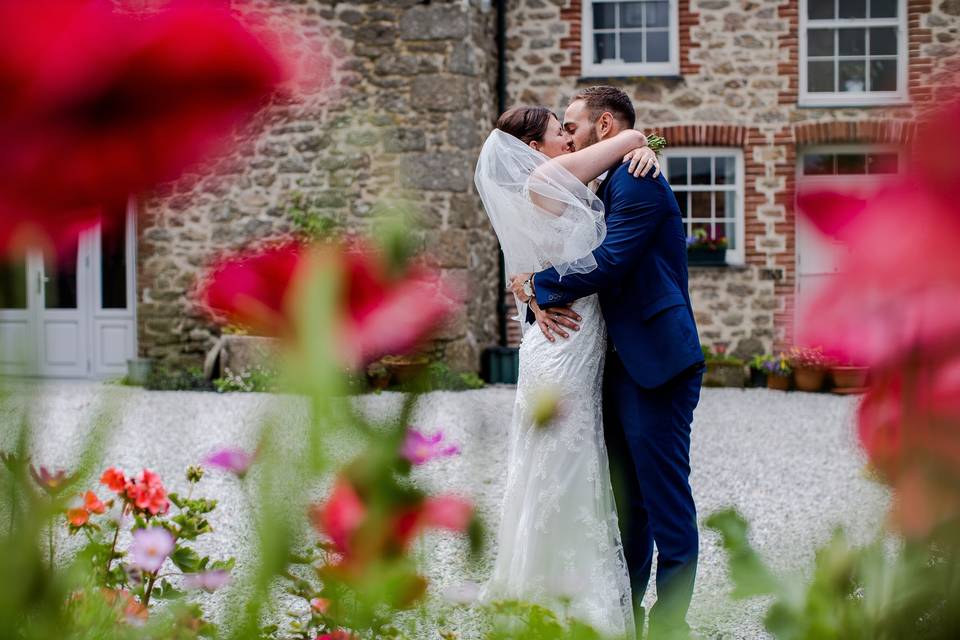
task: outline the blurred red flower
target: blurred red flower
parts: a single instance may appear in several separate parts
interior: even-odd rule
[[[335,551],[342,556],[341,566],[354,567],[380,555],[397,551],[406,552],[416,537],[426,529],[444,529],[456,532],[465,532],[469,526],[474,514],[472,505],[464,499],[454,496],[426,497],[412,504],[398,504],[390,506],[384,518],[379,512],[372,514],[349,479],[342,476],[337,480],[327,502],[312,507],[311,520],[317,531],[329,537],[333,543]]]
[[[897,491],[891,516],[896,527],[910,536],[925,536],[939,523],[960,517],[960,303],[960,254],[955,245],[960,233],[960,159],[950,144],[960,143],[960,101],[920,124],[914,169],[898,179],[891,179],[878,194],[864,199],[828,192],[799,194],[798,207],[824,232],[843,241],[847,249],[838,276],[826,284],[801,323],[798,338],[802,344],[822,345],[827,353],[845,361],[868,365],[872,372],[872,383],[859,412],[859,436],[872,464]]]
[[[0,146],[0,248],[7,247],[26,224],[60,239],[96,221],[104,204],[123,202],[129,196],[173,177],[212,148],[212,144],[234,124],[258,107],[282,78],[280,60],[225,10],[176,2],[161,11],[147,14],[122,13],[106,0],[39,0],[35,2],[2,3],[0,9],[0,135],[5,143]]]
[[[100,483],[107,486],[112,491],[116,493],[120,493],[124,491],[128,482],[123,472],[114,467],[110,467],[104,471],[100,478]]]
[[[263,334],[295,339],[296,334],[295,319],[296,305],[302,292],[320,272],[332,270],[339,275],[339,303],[337,307],[336,345],[341,359],[347,366],[358,367],[384,355],[405,353],[412,349],[443,321],[455,309],[453,295],[436,274],[418,262],[411,264],[401,274],[395,274],[381,254],[361,244],[348,248],[344,246],[309,246],[292,240],[218,260],[200,286],[199,296],[212,313]]]

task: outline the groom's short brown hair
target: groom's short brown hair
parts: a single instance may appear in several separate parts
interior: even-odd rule
[[[604,85],[599,85],[586,88],[575,95],[574,100],[583,100],[590,111],[592,120],[596,120],[604,111],[609,112],[617,119],[628,128],[633,129],[636,121],[636,112],[628,95],[622,90],[616,87]]]

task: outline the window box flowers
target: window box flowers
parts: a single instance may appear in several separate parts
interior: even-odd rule
[[[727,238],[714,238],[708,235],[707,231],[701,228],[695,230],[692,236],[687,237],[687,256],[689,265],[704,266],[722,266],[726,264]]]

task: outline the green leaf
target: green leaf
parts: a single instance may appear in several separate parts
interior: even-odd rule
[[[782,592],[782,586],[750,544],[747,537],[748,525],[742,516],[732,508],[719,511],[708,517],[705,523],[707,527],[719,533],[723,540],[723,545],[728,554],[730,573],[735,586],[732,596],[738,600],[754,596],[775,594]]]
[[[171,561],[184,573],[195,573],[198,569],[200,558],[196,551],[189,547],[185,546],[178,546],[170,557]]]

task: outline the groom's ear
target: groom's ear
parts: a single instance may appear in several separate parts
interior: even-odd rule
[[[605,111],[598,117],[596,124],[599,136],[602,139],[606,137],[611,131],[614,125],[615,119],[609,111]]]

